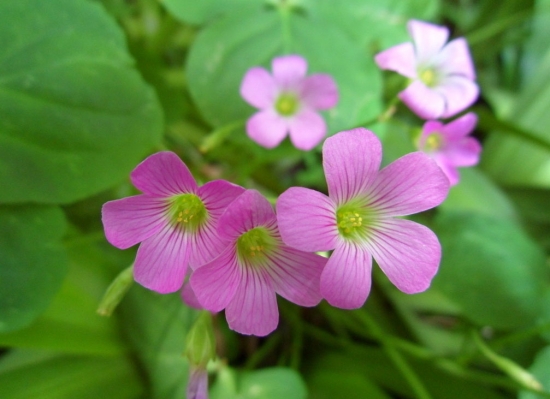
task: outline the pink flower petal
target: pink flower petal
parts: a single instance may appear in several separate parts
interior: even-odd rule
[[[183,283],[188,266],[189,250],[189,246],[180,230],[168,225],[166,225],[161,231],[141,243],[137,253],[134,265],[134,277],[137,282],[147,288],[162,293],[169,293],[174,292],[180,289]]]
[[[361,193],[364,193],[370,185],[376,178],[381,161],[382,151],[380,140],[371,132],[363,128],[358,128],[341,132],[325,140],[323,147],[323,165],[328,186],[329,197],[339,206]]]
[[[255,107],[262,109],[271,107],[273,104],[277,95],[277,87],[273,78],[264,68],[258,67],[253,67],[246,72],[240,87],[240,94],[246,101]]]
[[[300,97],[305,105],[314,109],[323,110],[331,108],[337,104],[339,95],[336,83],[330,75],[326,74],[313,74],[313,75],[306,77],[302,83]]]
[[[230,241],[221,237],[220,236],[217,230],[217,223],[211,220],[204,225],[195,233],[186,233],[186,238],[189,242],[189,244],[193,250],[190,255],[189,261],[189,265],[193,270],[202,265],[209,262],[221,253],[230,243]]]
[[[445,110],[445,100],[443,95],[427,87],[425,84],[418,80],[411,83],[406,89],[399,93],[398,97],[415,113],[420,117],[424,119],[437,119],[441,117]]]
[[[288,56],[277,57],[272,60],[272,69],[274,77],[278,87],[283,90],[292,89],[296,88],[301,80],[305,77],[307,70],[307,63],[305,59],[298,55],[286,55]]]
[[[372,256],[365,249],[360,247],[353,243],[347,242],[340,242],[329,259],[321,276],[320,285],[321,293],[326,300],[333,306],[345,309],[353,309],[361,307],[365,302],[370,292],[371,282]]]
[[[458,38],[451,41],[442,49],[437,58],[440,60],[437,69],[447,75],[460,75],[474,81],[476,76],[474,67],[467,42],[464,38]]]
[[[291,187],[280,195],[276,205],[279,230],[283,241],[288,245],[303,251],[311,252],[335,249],[339,232],[336,225],[336,206],[330,198],[314,190],[300,187]]]
[[[107,240],[113,245],[118,248],[125,249],[145,240],[159,231],[167,222],[164,216],[164,210],[166,206],[166,201],[144,195],[140,195],[107,202],[103,205],[102,212],[102,220]]]
[[[191,368],[190,375],[186,391],[186,399],[208,399],[208,376],[207,371],[203,368]]]
[[[192,175],[187,167],[175,153],[166,151],[164,152],[159,152],[150,156],[140,163],[131,173],[131,180],[135,187],[147,195],[166,197],[177,194],[186,193],[193,193],[197,190],[197,185]]]
[[[234,244],[212,261],[196,269],[192,274],[190,278],[190,284],[200,304],[206,309],[213,312],[218,312],[226,308],[235,295],[240,283],[241,275],[240,277],[241,270],[238,264]]]
[[[439,205],[447,196],[449,189],[448,181],[434,160],[422,152],[414,152],[401,157],[380,171],[379,175],[371,188],[371,192],[369,196],[371,200],[370,205],[386,217],[393,216],[401,216],[421,212]]]
[[[203,202],[209,214],[213,218],[218,218],[226,209],[228,205],[232,202],[240,195],[245,192],[244,188],[224,180],[214,180],[204,185],[199,188],[197,194]]]
[[[276,216],[272,206],[267,199],[255,190],[247,190],[231,203],[219,220],[218,232],[223,239],[233,241],[237,239],[242,234],[256,227],[261,226],[272,228],[276,222]]]
[[[476,83],[466,78],[459,76],[453,76],[445,78],[441,85],[434,89],[444,97],[445,101],[445,110],[440,117],[449,118],[462,111],[471,105],[477,100],[479,93],[479,89]]]
[[[379,222],[378,226],[372,230],[372,234],[369,242],[365,243],[382,270],[393,284],[401,291],[410,294],[421,292],[427,289],[437,271],[441,257],[441,247],[435,234],[425,226],[404,219],[388,219]]]
[[[254,114],[246,123],[246,130],[249,137],[260,145],[266,148],[273,148],[280,144],[287,134],[288,130],[288,126],[287,121],[271,109],[267,109]]]
[[[392,47],[375,55],[375,61],[380,69],[394,71],[402,75],[413,79],[417,77],[417,72],[416,57],[413,45],[412,43],[404,43]]]
[[[474,112],[470,112],[462,116],[445,125],[446,126],[439,131],[444,133],[447,142],[451,142],[453,141],[460,140],[470,134],[474,129],[477,123],[477,116]]]
[[[327,261],[324,257],[285,246],[272,256],[271,260],[274,265],[267,271],[270,275],[276,292],[288,300],[301,306],[315,306],[320,302],[321,298],[319,288],[319,284],[321,273]]]
[[[199,310],[203,310],[204,308],[200,303],[193,290],[189,282],[185,282],[183,286],[181,292],[181,297],[184,303],[188,306],[195,309]]]
[[[435,154],[434,158],[436,162],[448,179],[451,186],[455,185],[459,182],[460,178],[459,173],[457,167],[448,162],[447,158],[441,154]]]
[[[268,276],[262,270],[254,269],[247,269],[242,275],[240,284],[238,290],[232,300],[226,308],[225,314],[230,328],[242,334],[248,335],[265,336],[275,330],[277,326],[279,317],[275,292]]]
[[[440,26],[425,22],[416,20],[410,20],[407,25],[407,27],[414,43],[417,57],[417,64],[421,65],[430,62],[440,51],[448,40],[449,32],[446,27]]]
[[[289,124],[290,135],[290,139],[293,145],[300,150],[309,151],[322,141],[326,133],[326,124],[323,118],[317,113],[308,109],[302,109],[298,114],[293,117]]]
[[[479,161],[480,155],[482,148],[478,141],[472,137],[466,137],[459,141],[454,143],[443,150],[441,155],[445,157],[449,163],[455,166],[463,167],[476,165]]]

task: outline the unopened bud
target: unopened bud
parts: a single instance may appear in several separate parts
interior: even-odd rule
[[[211,314],[204,310],[197,319],[189,331],[186,338],[186,345],[185,354],[188,358],[191,366],[205,368],[208,362],[215,359],[216,353],[214,334],[212,325]]]
[[[97,313],[103,316],[110,316],[114,310],[118,305],[129,289],[134,281],[133,276],[133,265],[132,265],[121,272],[113,281],[107,289],[101,301],[97,310]]]

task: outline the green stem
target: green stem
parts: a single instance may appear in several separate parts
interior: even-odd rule
[[[387,355],[398,369],[409,384],[415,395],[419,399],[431,399],[431,396],[422,383],[417,375],[400,352],[398,352],[392,344],[391,340],[388,340],[385,334],[373,318],[371,318],[369,314],[362,310],[356,313],[356,314],[373,335],[382,345]]]
[[[292,50],[292,37],[290,25],[290,16],[292,7],[286,3],[288,2],[283,1],[277,6],[278,10],[281,17],[282,28],[283,48],[283,54],[291,54]]]
[[[282,334],[275,333],[268,338],[261,347],[252,354],[248,359],[245,366],[245,369],[250,370],[255,368],[275,349],[282,339]]]
[[[482,25],[482,27],[466,35],[466,38],[470,46],[474,46],[478,43],[485,42],[491,38],[500,34],[515,25],[517,25],[526,20],[532,16],[532,11],[529,9],[514,14],[504,18],[498,18],[493,22],[488,24]]]
[[[388,121],[392,117],[396,110],[397,105],[401,100],[396,96],[390,101],[385,109],[380,114],[375,117],[361,123],[355,127],[367,127],[376,123],[383,123]]]
[[[237,129],[245,126],[245,120],[238,120],[221,127],[215,130],[208,135],[202,142],[200,146],[200,150],[203,154],[210,151],[219,145],[228,137],[230,133]]]

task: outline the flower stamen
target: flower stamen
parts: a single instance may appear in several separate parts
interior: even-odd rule
[[[173,223],[186,230],[196,231],[206,220],[208,216],[208,213],[202,200],[196,194],[180,194],[182,195],[177,195],[170,198],[170,204],[168,212]]]

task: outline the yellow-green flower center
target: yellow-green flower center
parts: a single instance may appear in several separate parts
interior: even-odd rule
[[[442,144],[442,137],[440,133],[436,132],[435,132],[428,135],[425,140],[424,149],[427,151],[435,151],[439,150]]]
[[[182,229],[194,232],[207,221],[208,216],[208,212],[205,207],[203,202],[197,195],[188,193],[190,194],[182,194],[171,197],[169,208],[169,216],[173,224],[180,226]]]
[[[289,93],[282,93],[278,98],[275,104],[275,108],[278,114],[285,116],[289,116],[293,115],[297,112],[299,107],[299,103],[298,99],[295,94]]]
[[[374,220],[375,214],[372,210],[368,208],[362,203],[349,203],[339,207],[336,213],[336,218],[338,230],[341,236],[348,239],[357,239],[355,238],[363,239],[368,237],[372,221]]]
[[[267,257],[277,246],[277,241],[267,229],[263,227],[257,227],[248,231],[240,236],[237,241],[237,254],[240,261],[245,264],[254,266],[258,265],[259,266],[263,264]]]
[[[435,72],[432,68],[427,68],[422,71],[421,71],[419,75],[420,79],[425,85],[429,87],[433,87],[437,85],[438,78],[436,73]]]

